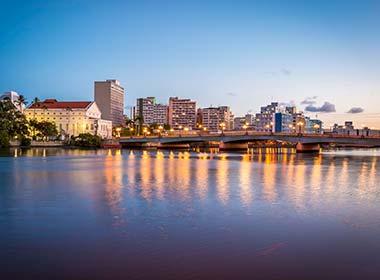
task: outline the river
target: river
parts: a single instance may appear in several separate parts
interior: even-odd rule
[[[0,279],[380,279],[380,150],[345,150],[325,152],[319,155],[226,153],[200,153],[181,151],[95,150],[39,149],[0,151]]]

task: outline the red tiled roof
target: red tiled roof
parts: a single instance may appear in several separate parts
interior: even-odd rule
[[[31,109],[40,109],[44,108],[49,109],[84,109],[88,107],[92,102],[93,101],[58,101],[55,99],[47,99],[41,102],[35,103],[34,103],[28,107]]]

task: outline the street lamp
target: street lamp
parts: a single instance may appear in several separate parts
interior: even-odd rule
[[[163,129],[163,126],[161,125],[158,126],[158,131],[159,137],[161,137],[161,133]]]
[[[114,130],[116,130],[116,137],[120,138],[121,127],[118,127]]]
[[[222,136],[224,134],[224,130],[226,125],[223,121],[221,124],[220,122],[220,126],[222,131]]]
[[[313,128],[314,126],[314,131],[315,133],[319,133],[318,130],[319,132],[320,126],[319,124],[314,124]]]
[[[302,130],[302,128],[304,124],[302,121],[299,121],[297,124],[299,128],[299,134],[301,134]]]
[[[247,123],[245,123],[242,128],[245,130],[245,134],[247,135],[248,133],[247,128],[248,130],[248,126]]]

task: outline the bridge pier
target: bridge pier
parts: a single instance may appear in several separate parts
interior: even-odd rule
[[[188,149],[190,148],[190,144],[186,143],[160,143],[157,145],[157,149]]]
[[[248,148],[248,143],[230,143],[220,142],[219,147],[220,150],[247,150]]]
[[[296,146],[296,152],[299,153],[319,153],[321,148],[320,144],[310,143],[312,144],[306,143],[302,143],[298,142]]]

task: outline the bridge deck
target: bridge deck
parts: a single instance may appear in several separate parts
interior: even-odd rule
[[[380,146],[380,136],[358,136],[336,135],[331,134],[327,135],[315,134],[296,134],[274,133],[264,133],[250,132],[226,132],[218,134],[206,133],[179,133],[162,136],[144,136],[122,137],[118,140],[123,144],[142,143],[159,143],[163,144],[168,143],[185,143],[208,142],[222,142],[226,143],[243,142],[268,141],[277,141],[298,144],[296,143],[309,144],[342,144],[368,146]]]

